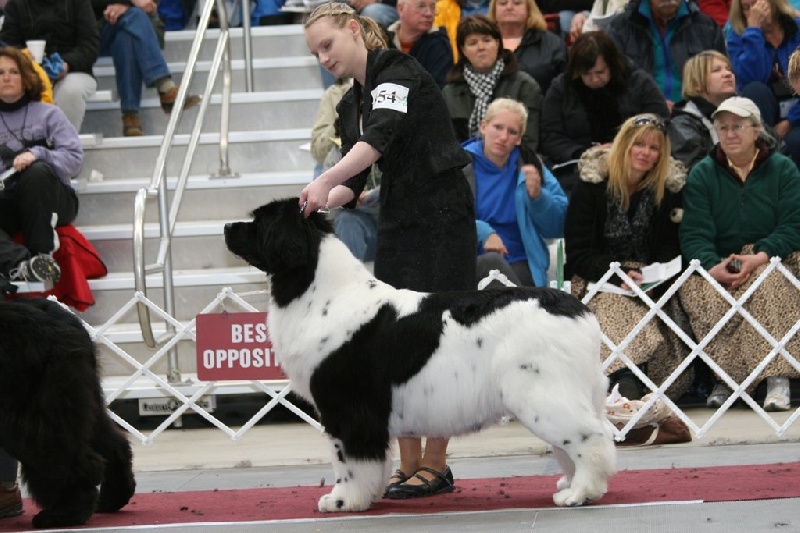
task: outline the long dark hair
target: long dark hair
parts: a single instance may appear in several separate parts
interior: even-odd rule
[[[623,90],[627,85],[631,69],[628,59],[621,51],[611,37],[602,31],[594,31],[581,34],[570,47],[569,58],[565,70],[565,79],[571,83],[582,83],[581,75],[592,69],[596,62],[598,57],[602,57],[608,65],[610,72],[610,80],[607,88],[614,90]]]
[[[0,57],[7,57],[16,63],[21,75],[23,91],[30,101],[40,101],[43,88],[42,82],[38,74],[34,68],[32,60],[19,49],[10,46],[0,47]]]

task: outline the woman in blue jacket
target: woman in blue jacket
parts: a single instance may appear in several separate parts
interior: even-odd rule
[[[800,163],[800,104],[787,79],[789,56],[800,44],[800,19],[795,18],[795,12],[786,0],[733,0],[729,19],[730,29],[726,35],[728,53],[735,72],[739,94],[750,99],[758,106],[764,124],[774,128],[779,137],[783,139],[795,163]]]
[[[499,98],[490,103],[480,127],[481,138],[465,141],[464,148],[472,157],[472,164],[464,170],[476,198],[476,224],[479,244],[478,271],[480,279],[498,262],[506,264],[513,272],[514,276],[509,278],[517,285],[546,287],[550,256],[545,239],[562,237],[567,205],[567,197],[556,179],[535,155],[530,155],[520,148],[527,121],[527,108],[518,101],[507,98]]]

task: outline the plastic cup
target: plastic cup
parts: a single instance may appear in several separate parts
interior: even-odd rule
[[[45,51],[46,41],[44,40],[28,40],[26,43],[28,49],[33,57],[35,62],[41,64],[43,60]]]

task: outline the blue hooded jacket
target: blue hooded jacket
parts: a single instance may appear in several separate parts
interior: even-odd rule
[[[542,184],[541,195],[534,200],[528,196],[524,174],[520,169],[524,163],[518,152],[517,157],[516,187],[514,193],[514,204],[517,220],[529,266],[535,285],[541,287],[547,287],[547,273],[550,261],[550,255],[545,239],[562,238],[568,201],[567,197],[554,175],[543,165],[541,166]],[[470,139],[461,144],[474,160],[486,161],[483,151],[483,141],[479,139]],[[485,241],[495,231],[487,221],[475,220],[479,246],[482,248]],[[475,165],[469,165],[463,170],[475,194],[476,190],[476,182]],[[486,169],[487,165],[480,164],[481,169]],[[515,151],[520,152],[518,146]]]

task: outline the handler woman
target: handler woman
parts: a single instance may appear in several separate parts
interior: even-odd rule
[[[369,18],[360,18],[348,4],[333,2],[320,5],[305,22],[306,42],[323,67],[336,77],[354,77],[354,84],[337,105],[343,157],[340,162],[322,174],[302,191],[299,201],[307,213],[324,207],[353,206],[364,186],[371,165],[376,162],[382,173],[377,249],[374,270],[377,278],[395,287],[428,292],[473,289],[475,285],[477,243],[475,231],[473,197],[461,169],[471,161],[456,139],[446,105],[434,80],[414,59],[399,51],[387,49],[380,27]],[[387,488],[387,496],[394,498],[421,497],[453,490],[453,476],[446,464],[447,438],[431,438],[427,440],[423,457],[420,438],[400,438],[401,465]]]

